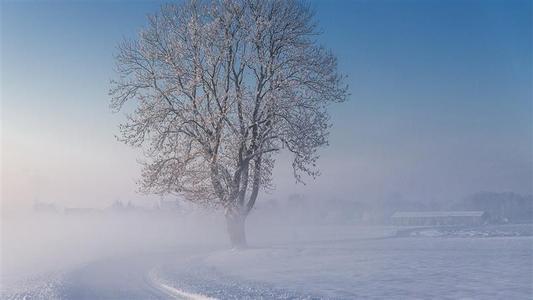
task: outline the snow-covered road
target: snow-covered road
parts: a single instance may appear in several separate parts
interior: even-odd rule
[[[157,252],[107,258],[92,262],[63,273],[50,274],[19,283],[16,289],[12,288],[2,293],[2,299],[103,299],[115,300],[124,299],[190,299],[194,300],[229,299],[310,299],[309,295],[276,288],[272,285],[238,280],[224,274],[207,270],[203,262],[211,254],[223,251],[206,248],[187,248],[168,252]]]
[[[100,259],[65,271],[45,274],[17,282],[5,288],[2,294],[2,299],[129,299],[165,299],[176,298],[171,294],[157,287],[147,276],[154,267],[177,256],[175,252],[171,255],[165,253],[151,253]]]
[[[133,256],[101,260],[87,265],[66,274],[63,283],[60,295],[66,299],[167,299],[169,296],[153,286],[146,276],[153,266],[160,263],[166,258],[166,255],[138,255]]]

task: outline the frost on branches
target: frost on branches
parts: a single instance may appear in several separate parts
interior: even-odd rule
[[[235,246],[246,246],[244,221],[256,201],[259,191],[270,186],[276,154],[284,148],[293,154],[292,168],[297,181],[301,181],[303,175],[317,176],[317,149],[327,144],[329,121],[327,110],[328,103],[344,101],[347,97],[347,86],[343,84],[343,77],[337,72],[336,59],[331,52],[316,44],[317,31],[312,12],[307,5],[297,1],[229,1],[189,1],[183,4],[164,6],[159,14],[150,17],[148,26],[141,31],[137,39],[124,41],[120,44],[116,58],[117,79],[111,83],[112,108],[118,112],[128,101],[135,102],[135,110],[129,113],[126,122],[120,126],[120,140],[133,146],[143,146],[146,153],[140,188],[145,192],[177,194],[192,202],[224,209],[231,243]]]

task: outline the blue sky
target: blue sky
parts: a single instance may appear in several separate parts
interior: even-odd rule
[[[292,193],[303,193],[326,197],[348,198],[367,201],[395,197],[417,200],[454,201],[470,193],[483,190],[533,193],[533,120],[532,1],[414,1],[312,1],[322,32],[320,41],[338,56],[340,70],[347,75],[351,94],[349,102],[331,107],[333,124],[330,147],[322,151],[322,177],[303,186],[295,186],[283,155],[276,170],[276,191],[264,198],[283,198]],[[109,80],[113,78],[113,53],[118,42],[124,37],[132,37],[146,22],[146,15],[157,11],[162,1],[3,1],[1,5],[2,175],[2,203],[30,203],[35,199],[79,206],[104,206],[114,200],[147,201],[154,198],[134,194],[134,181],[138,175],[138,152],[116,142],[113,135],[123,115],[111,113],[108,107]]]

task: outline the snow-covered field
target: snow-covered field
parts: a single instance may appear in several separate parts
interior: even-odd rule
[[[273,245],[268,243],[244,250],[228,250],[218,251],[205,257],[196,257],[189,265],[189,270],[170,265],[159,271],[167,284],[183,288],[193,292],[216,298],[233,299],[281,298],[286,299],[305,298],[358,299],[531,299],[533,295],[533,238],[527,235],[518,237],[499,236],[485,237],[483,228],[468,229],[479,233],[472,237],[398,237],[390,235],[391,228],[377,227],[365,228],[351,227],[352,236],[348,234],[350,226],[330,226],[331,234],[317,238],[316,232],[327,233],[328,227],[315,228],[314,241],[307,237],[309,233],[308,227],[298,235],[298,227],[289,230],[297,239]],[[521,225],[520,230],[530,232],[530,225]],[[336,240],[331,239],[335,231],[340,238]],[[500,232],[506,232],[510,228],[501,227]],[[491,226],[490,231],[497,229]]]
[[[252,219],[248,228],[250,248],[243,250],[229,250],[223,239],[215,239],[217,243],[192,245],[186,235],[178,235],[182,243],[167,238],[164,243],[154,243],[155,236],[142,237],[154,247],[140,247],[122,239],[123,248],[133,247],[132,251],[116,250],[112,253],[84,253],[84,260],[54,268],[40,269],[38,273],[15,281],[2,281],[2,299],[151,299],[179,298],[252,299],[484,299],[530,299],[533,295],[533,229],[531,225],[489,226],[470,228],[398,228],[382,226],[333,225],[307,226],[280,223],[260,226]],[[154,232],[170,225],[166,223],[155,227]],[[109,245],[113,239],[109,236],[103,241]],[[204,240],[213,240],[213,236],[206,236]],[[86,242],[80,246],[96,246]],[[223,228],[218,228],[223,237]]]

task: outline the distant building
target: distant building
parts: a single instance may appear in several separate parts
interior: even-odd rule
[[[101,213],[102,211],[98,209],[92,208],[66,208],[65,207],[64,212],[66,215],[87,215]]]
[[[170,200],[160,199],[159,204],[159,208],[163,210],[167,210],[171,211],[174,210],[178,210],[181,208],[178,200]]]
[[[406,212],[399,211],[394,213],[391,218],[391,220],[394,225],[407,226],[422,226],[445,225],[480,225],[486,222],[487,218],[487,214],[482,211],[434,211]]]
[[[56,208],[55,204],[42,202],[38,201],[35,201],[33,205],[33,209],[35,212],[44,213],[57,213],[58,211],[57,206]]]

